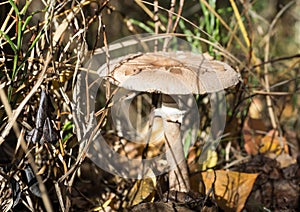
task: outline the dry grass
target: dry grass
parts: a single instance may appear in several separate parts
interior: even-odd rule
[[[228,91],[227,100],[229,117],[225,135],[218,149],[219,156],[218,169],[247,157],[244,144],[243,131],[244,124],[249,114],[250,105],[257,104],[258,108],[262,107],[259,115],[268,129],[264,134],[273,129],[278,132],[279,137],[287,139],[290,156],[295,159],[299,153],[299,121],[298,112],[300,107],[299,94],[299,78],[298,74],[300,66],[299,37],[299,1],[289,1],[285,4],[269,2],[263,3],[256,1],[231,1],[214,5],[214,0],[155,2],[136,0],[132,2],[103,0],[99,1],[88,0],[76,1],[18,1],[8,0],[0,3],[0,70],[0,97],[2,103],[0,107],[0,175],[1,179],[0,188],[0,203],[0,210],[10,210],[13,206],[17,210],[39,211],[102,210],[110,208],[115,209],[128,205],[128,193],[134,186],[134,182],[111,175],[99,169],[85,159],[85,153],[77,140],[75,126],[72,116],[73,107],[72,96],[78,73],[87,70],[82,67],[96,49],[127,35],[147,32],[172,34],[188,41],[199,51],[206,52],[218,59],[225,60],[242,74],[243,82],[235,89]],[[28,132],[37,129],[38,110],[41,90],[45,90],[51,99],[48,106],[41,111],[47,115],[52,130],[59,136],[55,142],[34,142],[28,138]],[[110,106],[108,101],[113,95],[115,91],[107,89],[105,95],[100,97],[103,106],[98,127],[105,129],[105,136],[115,145],[122,143],[117,135],[109,133],[110,124],[105,124]],[[23,174],[29,172],[27,164],[32,168],[37,184],[30,184]],[[206,111],[201,125],[201,131],[209,131],[209,111]],[[201,137],[200,133],[199,140],[189,157],[199,157],[199,148]],[[199,101],[199,109],[203,109],[202,97],[197,97]],[[39,189],[39,195],[35,195],[32,189]],[[97,188],[97,192],[92,193],[93,186]],[[252,99],[260,99],[259,104]],[[48,137],[45,132],[41,137]],[[15,188],[19,187],[22,193]],[[86,187],[91,184],[91,188]]]

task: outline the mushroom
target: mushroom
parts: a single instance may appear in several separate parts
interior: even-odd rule
[[[190,189],[187,164],[184,155],[180,127],[185,111],[181,111],[174,99],[174,95],[182,95],[211,93],[219,91],[235,85],[239,82],[239,74],[233,70],[230,66],[223,62],[212,60],[208,57],[202,54],[196,54],[189,52],[157,52],[132,54],[111,60],[109,65],[110,69],[108,74],[106,63],[97,70],[100,77],[111,76],[107,79],[112,83],[120,87],[130,90],[142,92],[157,93],[162,93],[162,108],[164,124],[163,126],[166,143],[166,154],[167,162],[171,165],[175,164],[175,168],[169,172],[169,189],[182,192],[188,192]]]

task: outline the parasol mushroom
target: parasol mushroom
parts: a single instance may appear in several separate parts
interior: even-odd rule
[[[109,75],[109,81],[118,86],[129,90],[153,93],[162,93],[162,108],[164,124],[163,127],[165,135],[167,153],[166,157],[169,164],[175,164],[175,168],[169,172],[169,189],[182,192],[188,192],[190,189],[187,164],[184,156],[180,128],[185,111],[181,110],[174,99],[174,95],[182,95],[197,94],[214,93],[235,85],[239,82],[239,74],[233,70],[230,66],[225,63],[211,59],[201,54],[196,54],[189,52],[155,52],[151,53],[144,53],[132,54],[112,60],[109,63],[110,70],[108,75],[106,64],[100,67],[97,71],[101,78]]]

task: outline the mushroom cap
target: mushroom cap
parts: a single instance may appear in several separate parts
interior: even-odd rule
[[[144,53],[132,54],[111,60],[109,64],[109,73],[107,70],[107,64],[102,65],[97,71],[100,77],[105,77],[110,76],[109,79],[111,83],[129,90],[144,92],[157,92],[167,94],[200,94],[216,92],[235,85],[240,81],[240,74],[233,70],[230,66],[223,62],[212,60],[207,56],[202,54],[197,54],[189,52],[155,52],[151,53]]]

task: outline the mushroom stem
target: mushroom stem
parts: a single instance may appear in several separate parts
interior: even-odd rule
[[[190,190],[189,177],[187,165],[184,155],[183,147],[180,129],[181,124],[183,115],[185,111],[180,111],[178,107],[176,102],[169,96],[163,95],[162,107],[165,114],[164,126],[164,130],[166,143],[166,155],[167,161],[172,170],[169,173],[169,189],[182,192],[187,192]]]

